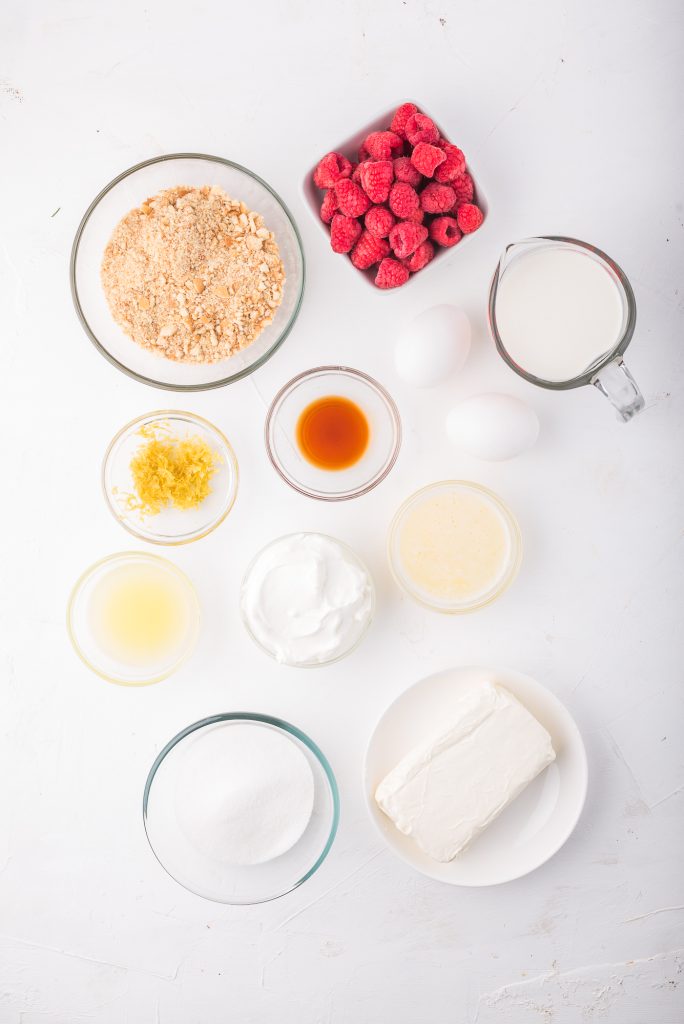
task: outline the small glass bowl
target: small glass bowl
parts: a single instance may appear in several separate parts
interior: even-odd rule
[[[401,421],[395,401],[378,382],[363,372],[343,366],[323,366],[299,374],[280,390],[270,406],[265,423],[265,442],[269,459],[280,476],[299,493],[318,500],[329,501],[348,500],[367,493],[385,479],[397,460],[401,444]],[[296,438],[296,428],[300,414],[311,403],[326,396],[339,396],[349,399],[361,408],[369,421],[370,437],[366,452],[353,466],[339,470],[325,470],[310,463],[300,451]]]
[[[490,604],[506,591],[517,575],[522,559],[522,539],[518,523],[511,511],[495,493],[481,485],[470,481],[448,480],[431,484],[412,494],[400,507],[393,518],[388,535],[388,558],[393,577],[402,590],[419,603],[432,610],[447,614],[461,614],[471,612]],[[464,490],[475,494],[484,499],[493,506],[501,518],[508,534],[509,544],[508,556],[500,576],[490,588],[470,601],[459,602],[442,600],[418,587],[405,571],[402,565],[399,546],[401,531],[407,513],[426,499],[440,492],[452,492],[456,490]]]
[[[120,430],[109,445],[104,458],[102,470],[102,484],[107,505],[114,516],[128,532],[147,542],[160,545],[183,545],[206,536],[222,523],[232,508],[236,499],[238,486],[238,466],[234,451],[227,439],[214,425],[201,417],[183,411],[161,410],[136,418]],[[181,439],[199,435],[219,457],[219,462],[210,482],[211,490],[208,496],[198,507],[190,509],[165,508],[156,515],[142,515],[139,509],[127,508],[127,497],[135,493],[130,466],[132,457],[147,440],[139,434],[142,428],[155,428],[171,437]]]
[[[374,581],[367,567],[353,549],[339,540],[328,535],[311,531],[300,531],[296,533],[277,538],[263,547],[251,561],[244,575],[241,586],[240,612],[243,624],[248,634],[260,650],[279,663],[298,668],[316,668],[333,664],[343,659],[356,650],[366,634],[374,618],[376,603],[376,593]],[[359,633],[349,647],[327,660],[310,662],[280,661],[272,649],[264,644],[253,632],[245,612],[242,596],[252,571],[264,554],[273,546],[289,539],[302,536],[321,537],[327,541],[331,541],[345,553],[349,561],[356,565],[367,577],[371,593],[371,605],[365,621]]]
[[[333,771],[321,750],[305,733],[285,721],[265,715],[249,713],[224,713],[194,723],[183,730],[169,742],[154,761],[146,782],[143,800],[143,821],[149,843],[158,861],[172,878],[191,892],[206,899],[226,904],[243,905],[263,903],[277,898],[300,886],[318,870],[332,847],[339,821],[339,794]],[[311,818],[303,834],[291,849],[270,861],[248,866],[231,865],[209,856],[191,844],[177,819],[174,799],[179,776],[183,769],[183,758],[190,741],[197,741],[205,731],[230,729],[234,725],[248,723],[286,735],[306,758],[314,777],[314,804]]]
[[[199,633],[200,619],[200,607],[193,584],[186,575],[168,560],[152,554],[128,551],[111,555],[97,562],[83,573],[72,590],[67,607],[67,629],[75,651],[88,668],[109,682],[126,686],[145,686],[161,681],[173,673],[192,653]],[[91,618],[92,602],[98,587],[112,570],[135,565],[144,565],[168,574],[179,589],[187,606],[187,627],[177,647],[167,657],[143,666],[124,661],[103,649],[96,635]]]
[[[201,391],[223,386],[250,374],[272,356],[290,332],[299,312],[304,291],[305,271],[303,249],[294,219],[282,200],[268,184],[248,169],[221,157],[192,153],[176,153],[153,158],[129,168],[104,187],[89,206],[77,230],[72,249],[70,269],[71,291],[77,315],[87,335],[101,354],[119,370],[148,385],[173,391]],[[263,216],[265,224],[275,234],[286,276],[283,299],[272,321],[251,345],[227,359],[213,364],[191,364],[174,361],[147,350],[128,337],[112,317],[100,279],[100,267],[106,246],[117,224],[129,211],[160,191],[178,185],[221,187],[229,195]]]

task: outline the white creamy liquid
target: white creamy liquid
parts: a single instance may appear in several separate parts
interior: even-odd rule
[[[565,247],[537,248],[515,257],[505,270],[499,282],[495,312],[497,328],[505,349],[513,361],[523,370],[543,380],[555,382],[568,381],[584,373],[602,357],[613,349],[621,337],[624,317],[621,295],[609,272],[590,255]]]

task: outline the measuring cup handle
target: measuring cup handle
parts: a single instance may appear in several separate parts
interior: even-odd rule
[[[633,416],[644,408],[644,399],[634,379],[620,357],[605,365],[595,376],[592,381],[599,391],[608,398],[616,409],[620,418],[625,422],[629,421]]]

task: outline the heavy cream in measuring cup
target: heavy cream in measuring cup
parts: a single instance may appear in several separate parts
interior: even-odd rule
[[[616,347],[623,333],[624,311],[621,295],[608,270],[591,255],[566,247],[544,246],[521,254],[512,259],[502,275],[498,287],[495,312],[498,333],[509,356],[522,370],[542,380],[553,382],[569,381],[585,373]]]

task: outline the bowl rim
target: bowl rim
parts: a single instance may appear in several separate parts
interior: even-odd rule
[[[79,224],[72,244],[69,268],[70,288],[75,311],[84,331],[94,346],[109,363],[127,376],[139,382],[158,389],[176,392],[202,392],[222,387],[248,376],[267,362],[281,346],[293,328],[302,306],[306,280],[306,263],[303,244],[296,222],[289,208],[277,192],[259,175],[242,165],[223,157],[194,152],[175,152],[146,159],[124,170],[103,187],[88,206]],[[105,196],[123,180],[146,167],[179,159],[207,161],[224,165],[244,173],[256,181],[270,193],[283,210],[293,230],[301,260],[301,281],[296,302],[288,322],[272,346],[250,366],[219,380],[198,384],[165,383],[139,373],[122,363],[110,353],[92,330],[81,305],[76,279],[76,270],[82,236],[93,213]]]
[[[195,650],[201,629],[202,611],[195,586],[187,574],[168,559],[153,552],[126,550],[116,552],[99,559],[86,568],[79,576],[71,589],[67,604],[66,615],[67,632],[74,651],[87,668],[110,684],[132,688],[139,688],[149,686],[165,680],[178,670],[190,657]],[[171,569],[187,588],[192,597],[196,614],[192,636],[183,654],[168,668],[146,679],[131,681],[106,673],[95,665],[86,655],[77,638],[73,623],[73,611],[80,592],[92,575],[106,564],[132,558],[162,564],[167,571]]]
[[[490,605],[505,593],[516,579],[522,562],[523,552],[522,534],[517,518],[502,498],[490,488],[471,480],[463,479],[442,479],[428,484],[411,493],[401,504],[393,515],[388,531],[386,547],[387,557],[391,574],[399,589],[417,603],[430,610],[447,615],[455,615],[468,614]],[[394,545],[401,521],[408,508],[421,496],[440,489],[464,487],[484,495],[492,502],[503,516],[507,525],[512,547],[510,563],[494,589],[475,601],[458,606],[440,605],[431,601],[410,587],[408,581],[403,579],[395,560]]]
[[[143,793],[142,814],[145,833],[152,853],[167,875],[189,892],[207,901],[235,906],[251,906],[274,901],[297,889],[315,873],[326,859],[335,840],[340,821],[340,801],[338,785],[332,767],[320,748],[305,732],[283,719],[270,715],[252,712],[223,712],[201,719],[187,726],[175,735],[163,748],[156,757],[148,773]],[[149,799],[156,773],[167,756],[183,739],[202,728],[221,723],[241,721],[265,724],[293,736],[309,749],[323,769],[331,794],[333,807],[329,833],[324,847],[314,863],[293,885],[276,895],[249,901],[241,900],[217,899],[196,892],[169,871],[154,848],[148,828],[148,813]]]
[[[312,499],[329,502],[346,501],[360,497],[374,489],[387,477],[397,461],[402,447],[402,421],[397,404],[385,387],[367,373],[345,365],[325,365],[315,367],[297,374],[279,389],[269,406],[264,426],[264,441],[269,461],[280,477],[296,492]],[[299,485],[284,470],[272,447],[270,438],[271,428],[274,424],[278,408],[285,396],[306,379],[324,373],[328,373],[352,376],[368,386],[378,394],[387,408],[394,427],[394,442],[390,457],[381,473],[362,486],[351,491],[336,493],[317,492]]]
[[[235,505],[239,488],[239,465],[234,449],[222,431],[209,420],[197,414],[177,409],[162,409],[138,416],[123,426],[110,441],[103,457],[101,468],[101,483],[106,505],[117,522],[130,534],[142,541],[164,547],[182,546],[201,539],[207,536],[223,523]],[[107,486],[106,475],[110,459],[117,445],[131,429],[142,423],[174,418],[191,421],[208,432],[216,436],[228,457],[231,473],[230,501],[220,515],[200,531],[188,536],[184,535],[176,539],[163,539],[157,535],[146,534],[138,531],[125,519],[117,514]]]
[[[473,161],[468,158],[466,169],[473,179],[475,187],[476,200],[484,215],[484,222],[477,231],[462,236],[457,245],[449,247],[435,246],[435,256],[422,271],[412,273],[404,286],[393,289],[380,289],[374,283],[374,266],[365,271],[357,270],[357,274],[374,293],[389,294],[404,291],[407,286],[411,286],[416,278],[436,265],[441,265],[443,259],[461,250],[464,243],[472,238],[480,236],[491,220],[491,206],[487,190],[482,184],[482,177],[474,167]],[[404,99],[368,122],[365,126],[326,151],[327,152],[341,152],[351,160],[348,151],[357,149],[361,141],[372,131],[381,130],[388,125],[398,107],[408,102],[415,103],[419,111],[426,112],[426,105],[419,103],[414,99]],[[319,193],[324,192],[313,183],[313,175],[318,161],[309,168],[300,185],[300,194],[305,204],[329,242],[330,238],[329,226],[322,221],[319,214],[320,204]],[[443,123],[428,113],[443,137],[447,139],[447,135],[442,129]]]
[[[370,628],[377,610],[377,595],[375,581],[366,563],[349,544],[330,534],[314,530],[299,530],[275,537],[262,546],[250,561],[242,576],[239,591],[239,610],[241,621],[247,633],[256,646],[278,664],[288,668],[305,669],[314,669],[326,667],[342,660],[357,650]],[[371,606],[364,626],[353,644],[346,650],[324,661],[310,662],[298,662],[278,661],[277,656],[256,637],[247,620],[243,603],[243,592],[247,581],[254,567],[263,554],[271,547],[277,543],[301,536],[307,537],[314,536],[321,537],[341,547],[366,574],[370,585],[371,597]]]

